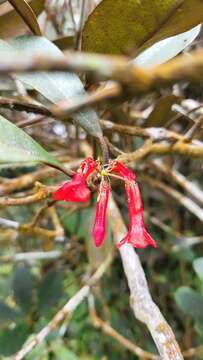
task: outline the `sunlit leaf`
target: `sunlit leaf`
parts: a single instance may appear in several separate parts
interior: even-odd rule
[[[35,14],[28,2],[25,0],[9,0],[9,1],[19,14],[24,21],[28,26],[32,32],[36,35],[41,35],[41,31]]]
[[[115,54],[128,54],[134,57],[147,48],[159,41],[186,31],[194,27],[203,21],[203,0],[155,0],[157,1],[145,0],[142,1],[138,0],[102,0],[88,18],[84,27],[83,34],[82,49],[86,51],[93,52]]]

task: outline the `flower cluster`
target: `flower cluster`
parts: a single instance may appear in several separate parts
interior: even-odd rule
[[[110,189],[109,180],[107,179],[111,176],[115,176],[124,181],[128,207],[129,221],[129,229],[127,235],[117,244],[117,248],[120,248],[123,244],[128,243],[137,248],[144,248],[150,245],[156,249],[156,243],[147,231],[144,222],[142,201],[138,185],[136,181],[136,177],[133,172],[117,160],[110,161],[106,170],[101,170],[99,165],[90,156],[81,163],[79,168],[71,181],[67,182],[56,191],[53,194],[53,200],[60,200],[76,202],[87,202],[90,197],[90,191],[87,186],[87,179],[89,175],[96,171],[100,174],[101,180],[98,191],[95,219],[93,229],[93,236],[95,245],[99,247],[102,243],[105,237],[106,227],[106,214]]]

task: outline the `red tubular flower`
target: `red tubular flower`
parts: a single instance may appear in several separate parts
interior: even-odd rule
[[[145,228],[143,215],[143,211],[142,202],[139,189],[138,184],[133,181],[125,181],[125,188],[127,196],[128,209],[129,215],[129,230],[127,235],[117,244],[117,248],[119,248],[126,243],[130,243],[133,247],[138,248],[144,248],[150,245],[155,248],[157,247],[156,243],[150,235]]]
[[[75,202],[85,202],[89,200],[90,195],[90,191],[86,185],[86,180],[90,173],[94,171],[97,167],[97,163],[90,157],[88,157],[81,163],[79,168],[77,172],[73,177],[71,181],[65,183],[58,189],[54,192],[52,196],[54,200],[61,200]]]
[[[109,195],[109,190],[110,190],[108,182],[103,177],[99,187],[97,203],[96,207],[96,211],[95,220],[93,228],[93,235],[95,246],[98,247],[101,245],[104,239],[106,230],[106,213]]]
[[[129,169],[117,160],[114,160],[110,162],[110,171],[121,177],[124,180],[135,180],[136,178],[135,174]]]

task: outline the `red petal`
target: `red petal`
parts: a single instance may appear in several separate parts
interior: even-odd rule
[[[80,174],[76,174],[71,181],[66,183],[52,194],[52,198],[55,200],[60,200],[74,202],[85,202],[89,200],[90,195],[90,191],[87,187],[83,179]]]
[[[93,235],[95,246],[98,247],[101,245],[105,237],[106,227],[106,213],[109,195],[109,186],[108,182],[104,179],[102,179],[101,184],[100,182],[98,197],[96,208],[95,220],[93,228]]]
[[[138,184],[133,181],[128,181],[128,179],[125,183],[125,187],[127,198],[128,205],[129,223],[129,230],[126,236],[117,244],[117,248],[119,248],[126,243],[130,243],[133,247],[138,248],[144,248],[150,245],[155,248],[157,247],[156,243],[147,231],[145,227],[143,213],[142,202]]]
[[[121,177],[125,180],[135,180],[136,178],[135,174],[129,169],[121,163],[119,161],[115,160],[110,163],[110,167],[111,171]]]
[[[82,164],[81,162],[80,166],[78,170],[78,173],[83,175],[83,178],[86,179],[97,167],[97,163],[90,157],[89,157],[82,161]]]

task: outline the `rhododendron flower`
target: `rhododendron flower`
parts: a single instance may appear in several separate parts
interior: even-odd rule
[[[96,247],[99,247],[102,243],[105,237],[106,227],[106,213],[109,195],[109,184],[103,176],[99,188],[97,202],[96,209],[95,220],[93,228],[93,236]]]
[[[89,157],[82,162],[77,172],[73,177],[71,181],[67,182],[54,192],[52,196],[54,200],[61,200],[73,202],[86,202],[89,200],[90,196],[90,191],[87,186],[86,184],[86,180],[89,175],[96,169],[97,165],[97,163],[90,157]]]
[[[119,248],[126,243],[130,243],[133,247],[138,248],[144,248],[150,245],[155,248],[157,247],[156,243],[150,235],[145,228],[144,220],[143,215],[143,211],[142,202],[139,189],[138,184],[133,181],[125,181],[125,187],[127,198],[129,218],[129,230],[126,236],[117,244],[117,248]]]

